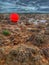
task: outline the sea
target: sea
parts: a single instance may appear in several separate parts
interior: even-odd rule
[[[49,0],[0,0],[0,13],[14,13],[12,12],[21,13],[49,13]]]

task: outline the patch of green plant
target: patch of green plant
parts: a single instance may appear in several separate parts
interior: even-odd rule
[[[10,31],[6,30],[3,30],[2,33],[7,36],[10,35]]]

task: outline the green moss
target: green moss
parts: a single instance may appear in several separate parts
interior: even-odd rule
[[[7,36],[10,35],[10,31],[6,30],[3,30],[2,33]]]

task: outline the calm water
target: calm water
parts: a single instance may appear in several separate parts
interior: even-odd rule
[[[0,0],[0,13],[10,13],[14,12],[21,13],[49,13],[49,0]]]

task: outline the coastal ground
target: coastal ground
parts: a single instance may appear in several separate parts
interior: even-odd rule
[[[11,14],[0,14],[0,65],[15,65],[13,64],[18,65],[49,65],[49,14],[19,14],[20,16],[20,20],[16,23],[12,23],[9,18],[9,15]]]

